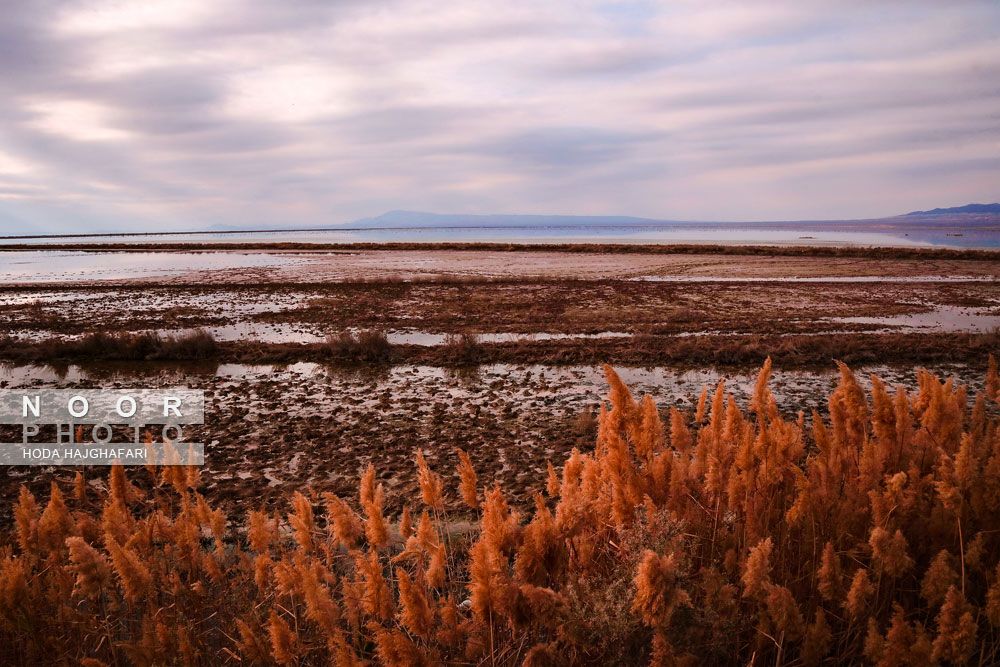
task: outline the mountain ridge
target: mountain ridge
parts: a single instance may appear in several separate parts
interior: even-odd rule
[[[392,210],[377,216],[361,218],[348,223],[344,223],[344,227],[364,227],[372,225],[380,227],[392,226],[421,227],[443,227],[538,226],[612,225],[636,225],[655,224],[659,225],[677,223],[681,221],[630,216],[589,216],[567,215],[517,214],[447,214],[407,210]]]
[[[353,229],[431,228],[443,229],[465,227],[491,228],[602,226],[679,226],[706,225],[723,227],[730,226],[755,226],[832,225],[848,223],[855,226],[896,224],[905,219],[912,220],[914,225],[931,223],[948,224],[975,221],[979,222],[975,216],[983,217],[991,222],[1000,217],[1000,204],[970,204],[962,207],[945,208],[874,218],[753,221],[684,220],[615,215],[599,216],[519,214],[447,214],[408,210],[393,210],[381,214],[331,226],[326,228]]]
[[[945,208],[939,208],[923,211],[916,211],[905,214],[907,216],[938,215],[953,214],[972,213],[976,214],[991,213],[1000,214],[1000,203],[984,204],[977,204],[973,203],[962,206]]]
[[[46,230],[38,225],[29,225],[12,216],[4,216],[0,209],[0,238],[77,237],[125,235],[234,234],[254,232],[273,232],[359,230],[490,228],[498,229],[616,227],[707,227],[730,228],[738,227],[819,228],[837,225],[871,229],[904,226],[954,228],[991,226],[1000,229],[1000,202],[933,209],[877,218],[752,221],[684,220],[621,215],[474,214],[442,213],[397,209],[377,215],[344,222],[315,225],[273,225],[216,223],[192,229],[151,232],[147,230],[97,230],[82,232],[57,232]],[[6,222],[12,223],[10,233],[5,230]]]

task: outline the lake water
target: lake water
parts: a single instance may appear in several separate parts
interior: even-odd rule
[[[807,222],[801,223],[678,223],[636,226],[625,225],[472,227],[430,227],[252,232],[226,232],[58,237],[0,238],[0,245],[28,243],[106,243],[125,244],[148,243],[323,243],[452,242],[547,243],[612,243],[778,245],[861,246],[917,247],[930,246],[963,248],[1000,247],[1000,233],[995,226],[984,224],[931,224],[918,220],[898,219],[890,224],[880,223]]]

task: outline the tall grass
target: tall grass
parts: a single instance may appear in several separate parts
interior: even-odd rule
[[[829,416],[784,416],[769,388],[770,362],[764,364],[748,409],[739,407],[722,384],[704,394],[693,415],[672,407],[664,418],[650,396],[637,401],[609,367],[610,394],[599,415],[595,449],[571,454],[558,471],[551,463],[534,511],[523,515],[509,507],[501,489],[479,482],[474,457],[458,452],[459,489],[446,489],[419,451],[415,457],[420,493],[398,519],[384,516],[384,489],[373,466],[362,475],[358,500],[296,492],[286,515],[251,509],[243,521],[227,518],[200,495],[197,468],[140,468],[129,482],[122,467],[113,467],[104,492],[76,479],[67,498],[56,480],[44,506],[24,487],[15,508],[15,528],[0,548],[0,659],[6,662],[80,662],[87,664],[447,664],[532,665],[583,664],[878,664],[998,664],[1000,657],[1000,380],[992,357],[985,392],[972,399],[964,387],[920,370],[917,392],[888,388],[874,376],[869,393],[843,364],[839,384],[829,398]],[[458,502],[475,518],[471,533],[459,530]]]
[[[47,339],[39,341],[21,340],[14,338],[0,338],[0,350],[19,360],[91,359],[132,361],[141,360],[203,360],[216,357],[220,348],[212,334],[203,328],[175,335],[163,335],[155,332],[123,333],[92,332],[75,339]]]
[[[357,332],[345,331],[327,336],[325,347],[327,354],[337,358],[355,361],[382,362],[388,361],[392,354],[392,347],[385,332],[376,330],[363,330]]]
[[[446,335],[442,349],[442,354],[450,361],[454,363],[474,363],[479,360],[483,352],[482,344],[478,335],[470,332],[462,332],[460,333],[450,333]]]

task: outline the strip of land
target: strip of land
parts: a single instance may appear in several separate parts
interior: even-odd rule
[[[180,264],[180,274],[87,280],[31,281],[32,276],[46,277],[46,266],[25,274],[25,282],[0,286],[0,359],[21,363],[68,362],[88,360],[209,359],[224,362],[266,363],[295,361],[421,363],[449,366],[488,363],[758,364],[769,354],[785,365],[824,365],[832,360],[925,363],[949,360],[976,363],[996,346],[1000,312],[1000,260],[964,259],[939,251],[894,259],[800,254],[736,254],[557,252],[548,247],[529,251],[443,250],[434,248],[292,253],[303,261],[241,266],[241,256],[214,269],[184,270],[185,253],[166,254]],[[339,344],[340,337],[362,331],[380,332],[389,344],[375,351]],[[215,342],[212,346],[149,342],[149,336],[183,339],[203,328]],[[115,332],[116,337],[95,339],[93,333]]]

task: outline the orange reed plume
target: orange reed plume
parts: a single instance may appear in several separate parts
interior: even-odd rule
[[[384,492],[381,484],[376,486],[375,479],[375,468],[370,463],[362,477],[360,495],[361,504],[366,514],[365,531],[366,538],[370,544],[378,548],[385,547],[388,542],[388,534],[385,517],[383,513],[384,497]]]
[[[119,576],[122,583],[122,588],[125,598],[130,601],[137,602],[143,600],[152,588],[153,580],[152,574],[139,556],[129,548],[121,546],[114,540],[106,540],[106,545],[111,557],[111,561],[115,571]]]
[[[455,448],[460,459],[459,467],[460,481],[460,492],[463,502],[469,507],[474,510],[479,510],[480,505],[478,497],[477,477],[471,461],[466,452],[460,448]]]
[[[403,568],[397,568],[396,573],[399,590],[400,606],[400,621],[412,634],[424,638],[429,637],[434,621],[434,615],[428,603],[427,592],[419,583],[415,583]]]
[[[439,476],[431,470],[427,464],[422,451],[419,448],[416,453],[416,462],[418,469],[418,479],[423,501],[427,505],[438,511],[444,510],[443,492],[443,485]]]
[[[668,626],[676,608],[681,605],[688,604],[690,599],[687,593],[679,587],[674,554],[661,556],[650,550],[645,550],[635,578],[636,593],[633,607],[647,624],[654,627],[664,627]]]
[[[271,610],[267,628],[271,643],[273,659],[278,663],[284,665],[296,664],[297,660],[297,637],[292,631],[287,622],[278,615],[277,611]]]
[[[76,582],[74,592],[92,600],[98,599],[104,589],[108,588],[111,577],[111,572],[106,558],[99,552],[79,537],[69,537],[66,541],[73,570],[76,574]]]

